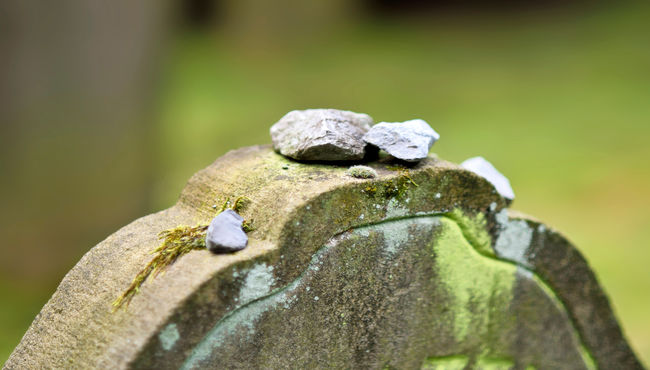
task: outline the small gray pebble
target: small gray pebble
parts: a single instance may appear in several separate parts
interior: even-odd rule
[[[378,147],[394,157],[409,162],[417,162],[427,157],[430,148],[440,137],[438,133],[430,127],[428,123],[420,119],[416,119],[403,122],[397,122],[393,123],[381,122],[374,126],[364,135],[363,139],[368,143]]]
[[[214,218],[207,229],[206,238],[206,247],[211,251],[216,253],[225,252],[233,252],[246,248],[248,241],[248,237],[242,228],[243,218],[234,211],[230,209],[226,209]]]

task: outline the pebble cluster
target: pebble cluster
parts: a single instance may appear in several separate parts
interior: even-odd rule
[[[308,110],[295,110],[288,113],[270,128],[270,132],[275,150],[281,154],[296,160],[311,161],[358,161],[364,158],[370,146],[383,150],[395,158],[410,162],[417,162],[427,157],[431,146],[441,137],[426,122],[420,119],[393,123],[383,122],[373,125],[373,120],[369,115],[333,109],[310,109]]]
[[[370,153],[375,152],[379,149],[400,160],[415,163],[427,158],[430,149],[440,136],[428,123],[420,119],[415,119],[402,122],[381,122],[375,125],[372,118],[366,114],[334,109],[310,109],[290,111],[269,129],[275,151],[287,157],[302,161],[361,161]],[[206,236],[206,247],[215,253],[239,251],[247,246],[248,238],[242,228],[243,218],[233,210],[226,209],[214,218],[208,228]],[[497,192],[509,201],[514,200],[514,193],[507,178],[500,173],[495,167],[482,157],[475,157],[462,162],[462,167],[481,176],[494,185]],[[365,166],[353,166],[347,171],[348,175],[357,178],[373,178],[378,175],[372,168]]]

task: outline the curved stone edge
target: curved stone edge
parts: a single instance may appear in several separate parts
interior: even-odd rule
[[[532,231],[532,237],[525,253],[528,266],[524,266],[536,273],[552,290],[564,304],[583,342],[599,368],[604,369],[645,369],[628,343],[618,322],[608,299],[594,272],[578,249],[565,237],[557,231],[543,224],[539,220],[517,211],[508,210],[509,220],[525,222]]]

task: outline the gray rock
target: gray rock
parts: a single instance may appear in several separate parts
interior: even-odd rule
[[[270,132],[274,147],[280,154],[297,160],[320,161],[334,161],[359,160],[364,157],[366,144],[362,139],[363,135],[369,130],[374,121],[369,115],[333,109],[292,110],[270,128]]]
[[[426,158],[431,147],[440,137],[438,133],[430,127],[428,123],[420,119],[416,119],[403,122],[388,123],[384,122],[379,123],[371,128],[363,137],[364,141],[368,143],[376,146],[385,151],[394,157],[405,161],[416,162]]]
[[[216,253],[221,252],[233,252],[246,248],[248,241],[248,237],[242,228],[243,218],[234,211],[230,209],[226,209],[213,219],[208,228],[206,236],[206,247],[211,251]]]
[[[479,156],[468,159],[461,163],[461,167],[473,172],[489,181],[496,189],[501,196],[511,201],[516,197],[508,179],[495,168],[490,162]]]

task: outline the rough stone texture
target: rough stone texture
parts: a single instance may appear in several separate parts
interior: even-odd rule
[[[233,252],[246,248],[248,241],[248,237],[242,228],[243,218],[234,211],[230,209],[226,209],[214,218],[211,222],[207,230],[206,237],[206,246],[210,251],[218,253],[221,252]]]
[[[488,161],[481,157],[475,157],[468,159],[461,163],[461,167],[473,172],[481,176],[494,185],[499,194],[510,201],[514,200],[515,196],[512,188],[508,179],[501,173]]]
[[[283,155],[297,160],[314,161],[347,161],[364,159],[366,143],[362,139],[363,135],[369,130],[374,121],[369,115],[332,109],[310,109],[301,111],[297,110],[289,112],[270,128],[270,132],[274,148]]]
[[[567,368],[642,369],[622,334],[607,299],[583,257],[564,237],[533,219],[505,208],[506,202],[485,179],[443,160],[427,158],[412,168],[409,175],[418,187],[388,163],[369,163],[379,177],[365,180],[347,176],[346,167],[296,163],[282,170],[286,160],[268,147],[253,147],[232,151],[192,177],[175,207],[134,221],[89,251],[67,275],[4,366],[9,369],[36,368],[415,368]],[[194,251],[178,260],[166,273],[143,285],[127,309],[110,313],[111,303],[150,259],[160,231],[180,225],[206,223],[213,218],[215,201],[246,195],[252,201],[241,216],[255,221],[246,250],[218,256],[204,250]]]
[[[440,137],[438,133],[431,128],[426,122],[420,119],[416,119],[403,122],[397,122],[393,123],[381,122],[374,126],[364,135],[363,139],[368,143],[378,147],[394,157],[405,161],[416,162],[426,158],[431,147]]]

